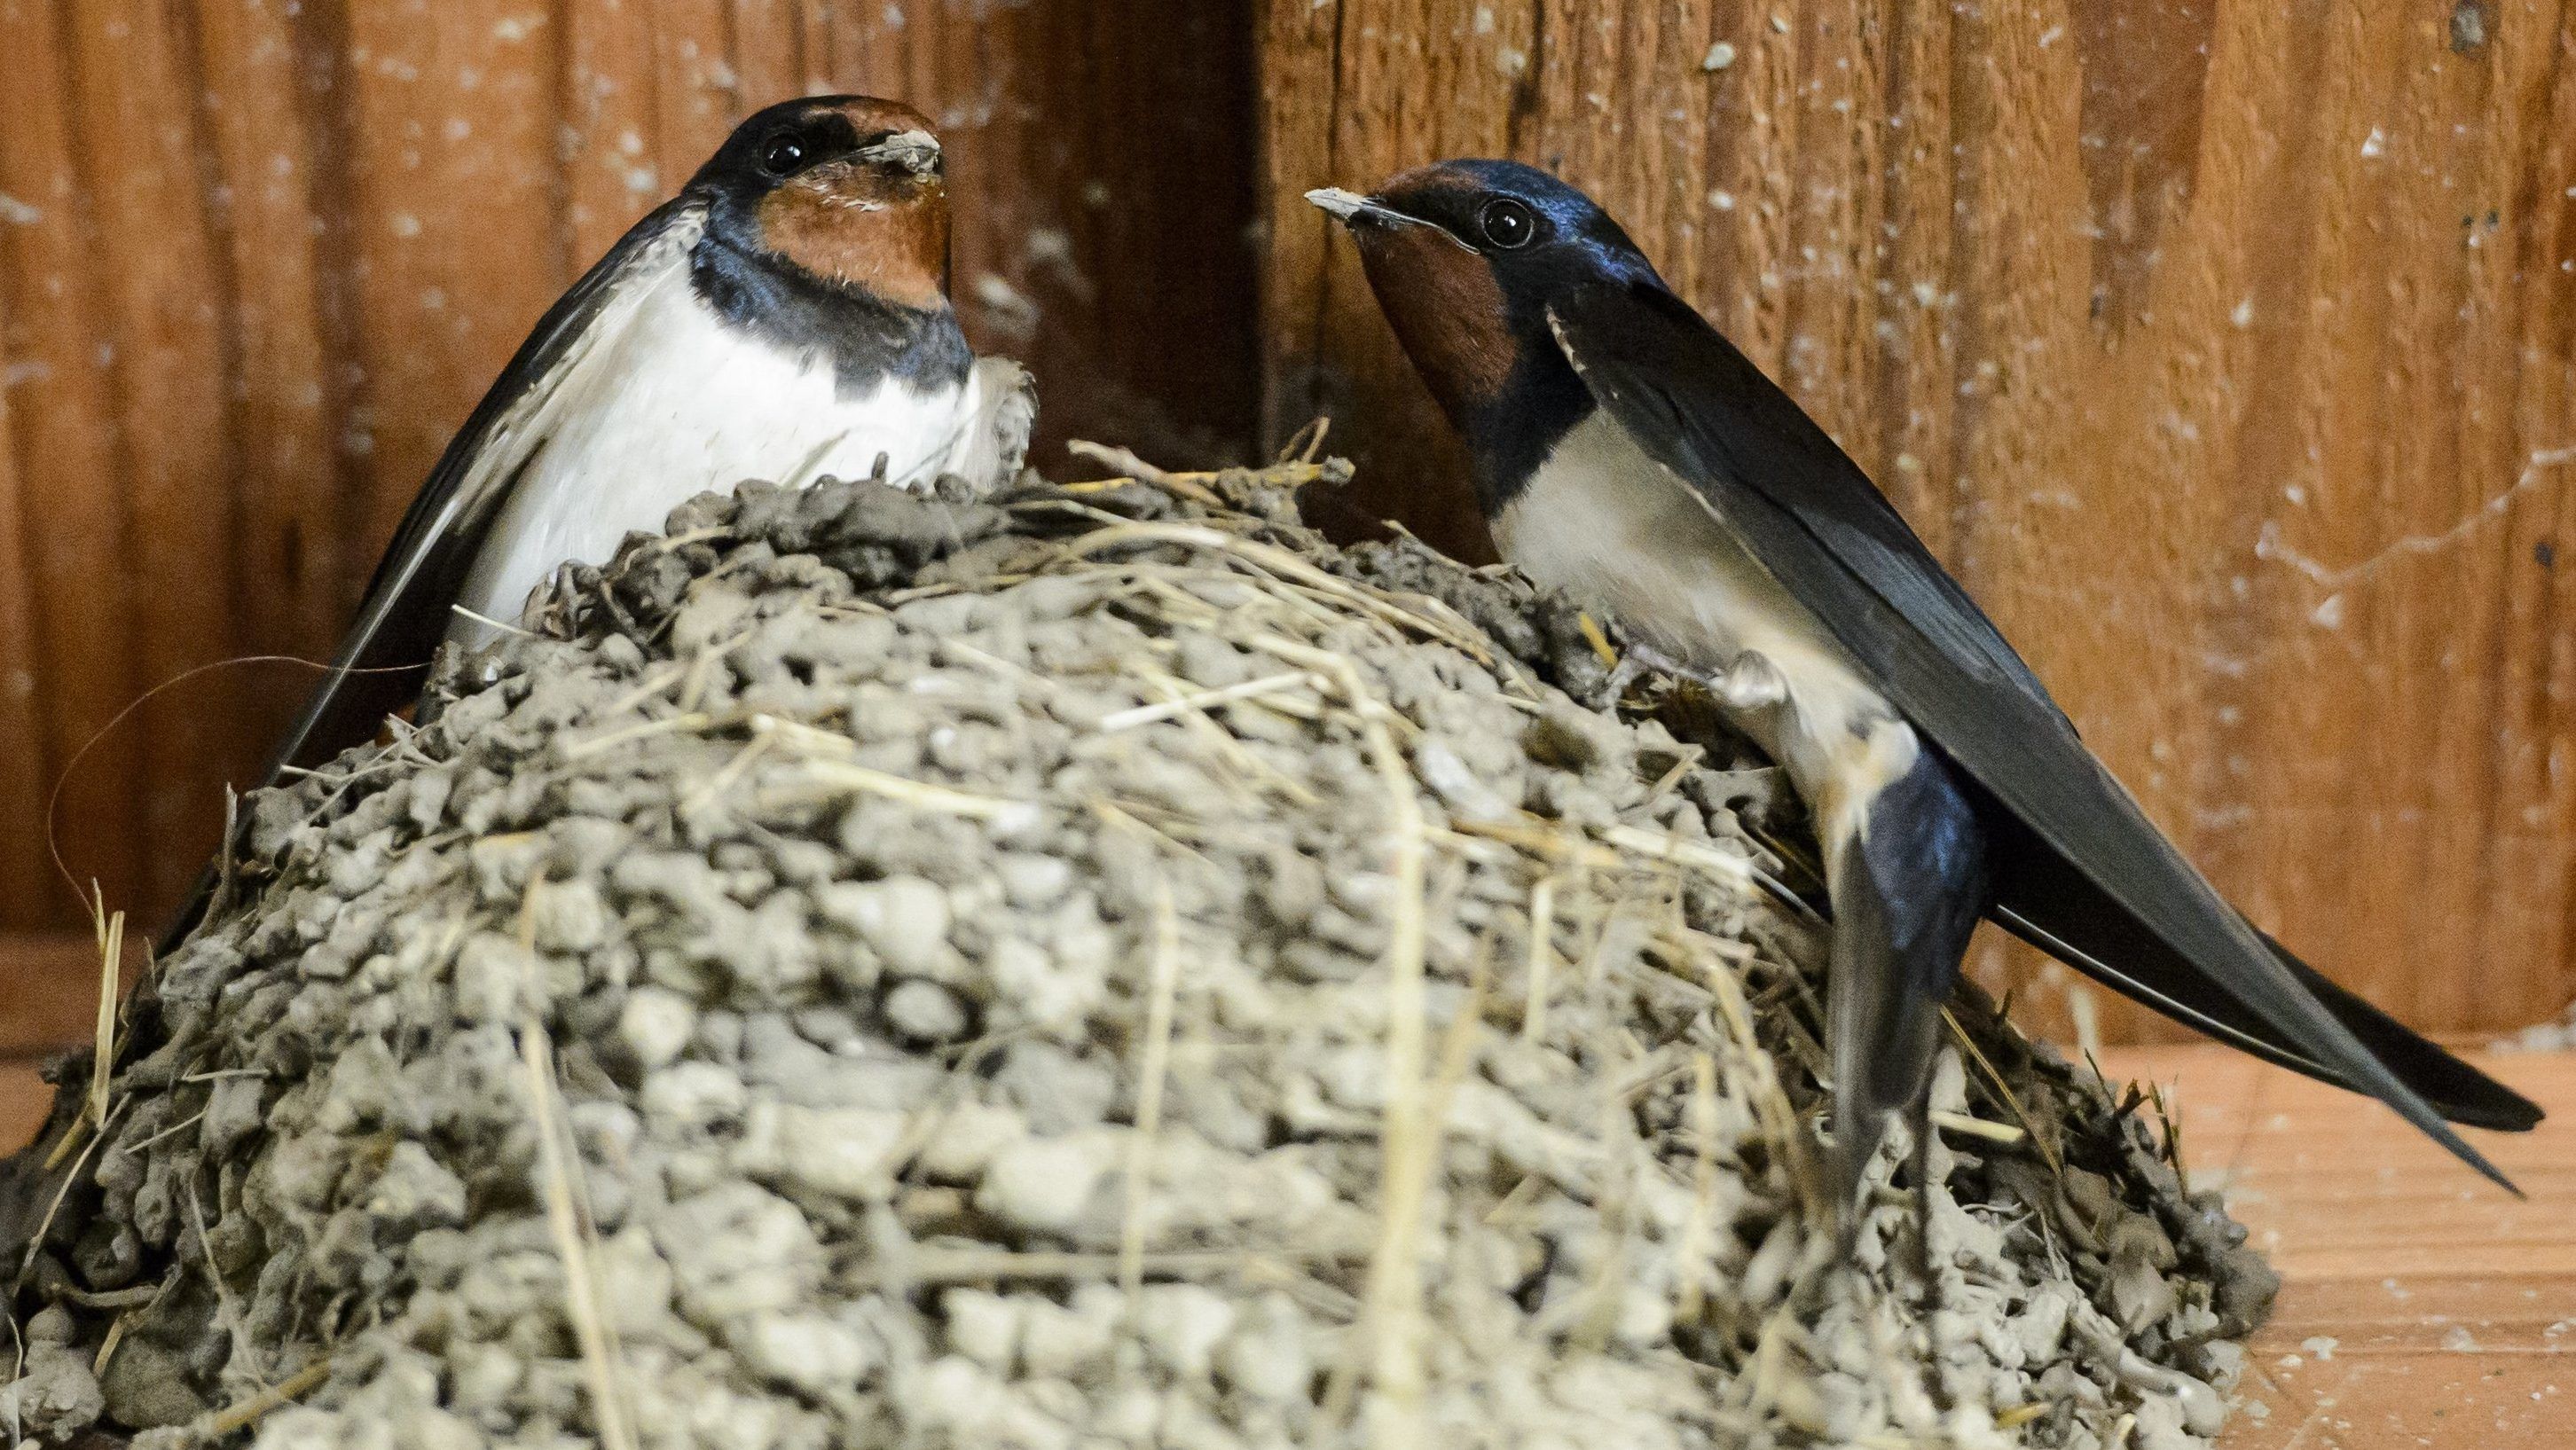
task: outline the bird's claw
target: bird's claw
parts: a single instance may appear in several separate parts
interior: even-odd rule
[[[1703,676],[1703,682],[1723,703],[1737,710],[1758,710],[1778,705],[1787,699],[1786,682],[1772,662],[1761,654],[1747,651],[1740,654],[1726,670]]]
[[[1726,668],[1714,670],[1695,667],[1678,660],[1647,644],[1634,644],[1621,656],[1601,694],[1601,708],[1614,707],[1637,677],[1649,669],[1702,684],[1724,707],[1739,711],[1761,710],[1783,703],[1787,697],[1786,682],[1774,664],[1762,654],[1749,650],[1738,654]]]
[[[1648,669],[1683,679],[1700,679],[1700,672],[1648,644],[1633,643],[1621,654],[1601,692],[1601,709],[1615,708],[1627,691]]]
[[[1594,709],[1614,712],[1624,698],[1627,690],[1649,666],[1633,648],[1621,656],[1593,698]]]

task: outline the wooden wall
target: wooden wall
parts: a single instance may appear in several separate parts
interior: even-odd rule
[[[1490,0],[1272,0],[1263,35],[1264,204],[1276,247],[1264,302],[1273,426],[1330,410],[1338,442],[1373,461],[1378,504],[1455,547],[1483,546],[1454,489],[1450,448],[1373,307],[1351,251],[1298,196],[1448,155],[1506,155],[1550,167],[1607,201],[1686,294],[1786,383],[1872,472],[2003,623],[2116,770],[2250,913],[2350,982],[2430,1028],[2495,1029],[2556,1011],[2575,989],[2576,870],[2576,34],[2560,0]]]
[[[411,488],[528,324],[563,285],[757,103],[811,88],[861,88],[909,98],[942,119],[958,176],[960,304],[979,343],[1036,363],[1051,435],[1105,434],[1173,456],[1235,452],[1329,410],[1376,506],[1472,553],[1446,440],[1377,318],[1347,249],[1296,196],[1447,154],[1506,154],[1552,166],[1611,202],[1680,286],[1815,409],[1990,604],[2125,778],[2260,920],[2424,1025],[2462,1031],[2526,1022],[2566,1003],[2576,879],[2576,596],[2576,295],[2576,7],[2565,0],[1767,0],[0,0],[0,981],[77,959],[76,912],[37,823],[72,754],[156,682],[237,655],[324,653]],[[204,674],[144,705],[69,774],[60,829],[66,862],[148,920],[180,889],[212,835],[220,781],[248,770],[310,675],[271,664]]]
[[[793,93],[850,88],[906,98],[938,118],[952,151],[960,305],[977,344],[1033,363],[1049,431],[1150,439],[1168,454],[1219,454],[1249,436],[1256,399],[1251,309],[1251,33],[1246,12],[1184,0],[434,0],[0,0],[0,743],[0,932],[42,931],[83,920],[42,837],[46,794],[84,744],[154,685],[216,660],[270,653],[326,656],[379,550],[428,465],[541,310],[634,219],[682,183],[742,113]],[[69,870],[150,922],[169,908],[214,840],[223,783],[253,770],[312,675],[288,665],[209,672],[157,697],[83,757],[64,789],[58,836]]]

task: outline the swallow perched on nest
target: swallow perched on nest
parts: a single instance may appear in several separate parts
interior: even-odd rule
[[[1917,1147],[1939,1015],[1980,915],[2132,998],[2260,1057],[2381,1100],[2482,1174],[2512,1187],[2444,1122],[2520,1131],[2540,1121],[2538,1108],[2317,974],[2227,905],[2090,752],[2030,669],[1851,459],[1777,386],[1667,287],[1623,230],[1590,199],[1545,173],[1509,162],[1452,160],[1399,175],[1372,197],[1325,189],[1308,198],[1346,224],[1399,341],[1471,451],[1474,488],[1499,549],[1525,573],[1619,619],[1642,645],[1630,657],[1699,681],[1786,772],[1811,809],[1835,919],[1828,996],[1840,1204],[1848,1206],[1892,1112],[1911,1114]]]
[[[441,640],[482,643],[496,621],[516,620],[533,589],[566,563],[604,563],[630,530],[657,530],[671,509],[697,494],[757,479],[793,485],[874,474],[917,488],[949,474],[988,490],[1016,475],[1026,451],[1036,405],[1026,374],[1014,363],[971,354],[948,299],[950,223],[941,147],[925,117],[901,104],[853,95],[782,102],[747,119],[677,195],[636,224],[544,316],[446,450],[402,520],[327,674],[276,752],[268,778],[321,763],[374,735],[386,714],[411,701]],[[170,935],[182,935],[203,903],[202,891]]]

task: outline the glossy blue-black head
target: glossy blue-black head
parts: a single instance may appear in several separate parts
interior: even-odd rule
[[[786,271],[918,311],[944,312],[948,308],[949,218],[942,149],[928,118],[902,103],[855,95],[826,95],[779,102],[746,119],[692,180],[689,190],[707,202],[710,236],[760,265]]]
[[[1310,192],[1308,198],[1348,226],[1382,309],[1417,371],[1478,456],[1481,473],[1509,475],[1526,464],[1523,456],[1553,438],[1519,436],[1566,422],[1585,405],[1582,388],[1556,346],[1546,315],[1551,304],[1584,286],[1659,283],[1654,270],[1620,226],[1584,193],[1535,168],[1509,161],[1452,159],[1398,174],[1367,197],[1336,189]],[[1508,488],[1510,477],[1487,480]]]
[[[1654,271],[1621,227],[1585,194],[1548,173],[1515,161],[1452,159],[1400,173],[1366,198],[1337,190],[1309,192],[1309,199],[1349,223],[1366,253],[1372,241],[1409,226],[1428,226],[1457,244],[1460,251],[1483,259],[1506,291],[1542,292],[1593,277],[1652,278]]]
[[[1348,226],[1381,307],[1434,394],[1463,428],[1469,414],[1501,393],[1525,360],[1555,358],[1546,315],[1550,302],[1587,283],[1654,281],[1654,270],[1620,226],[1585,194],[1535,167],[1499,160],[1449,160],[1400,173],[1368,197],[1337,190],[1311,192],[1309,198]]]

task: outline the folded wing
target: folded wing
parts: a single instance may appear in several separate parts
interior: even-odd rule
[[[656,288],[687,285],[688,251],[704,228],[702,204],[677,199],[641,220],[547,312],[449,445],[401,520],[328,670],[275,751],[260,784],[272,787],[290,770],[314,768],[374,736],[385,717],[414,700],[450,621],[450,609],[512,487],[545,445],[566,398],[581,395],[588,372],[604,364],[623,328]],[[175,949],[204,913],[215,877],[210,868],[160,939],[163,954]]]
[[[282,740],[264,783],[271,784],[288,768],[311,768],[372,737],[385,717],[415,697],[435,648],[449,630],[451,606],[511,488],[547,442],[564,399],[580,395],[586,367],[613,354],[616,337],[653,290],[686,283],[688,252],[704,225],[696,203],[670,202],[638,224],[549,310],[449,445],[395,531],[330,669]]]
[[[2318,977],[2258,934],[2161,835],[2128,793],[2091,754],[2031,671],[1858,468],[1796,404],[1688,306],[1651,283],[1604,283],[1576,294],[1550,311],[1559,343],[1597,401],[1737,532],[1780,583],[1823,621],[1904,714],[1981,791],[1994,840],[1997,920],[2119,991],[2286,1066],[2379,1098],[2476,1170],[2504,1184],[2494,1167],[2443,1124],[2442,1113],[2478,1126],[2529,1127],[2540,1113],[2520,1097]]]

